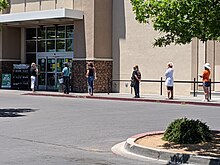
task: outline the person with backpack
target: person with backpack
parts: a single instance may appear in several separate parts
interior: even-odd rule
[[[138,98],[140,98],[140,85],[141,77],[141,73],[139,69],[138,65],[135,65],[133,68],[132,78],[131,76],[133,83],[134,90],[135,92],[135,96],[133,97]]]

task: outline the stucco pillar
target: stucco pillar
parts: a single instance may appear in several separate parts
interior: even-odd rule
[[[215,42],[215,65],[214,67],[215,71],[214,75],[215,77],[215,81],[220,82],[220,44],[219,42]],[[214,85],[215,87],[215,91],[220,91],[220,84],[216,84]]]
[[[197,82],[198,80],[198,73],[199,75],[198,70],[198,42],[199,42],[197,38],[194,38],[192,41],[192,57],[191,70],[192,74],[191,75],[191,80],[194,80],[195,77]],[[192,84],[191,87],[192,91],[194,87],[194,84]],[[197,89],[198,89],[197,85],[196,88]]]
[[[23,28],[21,28],[21,63],[26,63],[26,59],[25,46],[26,45],[25,42],[26,41],[25,36],[26,38],[25,33],[25,29]]]
[[[215,41],[208,41],[207,44],[207,62],[210,63],[211,67],[211,75],[210,77],[212,81],[215,81],[215,66],[214,68],[215,64]],[[213,87],[212,90],[214,90],[214,86],[211,87]]]

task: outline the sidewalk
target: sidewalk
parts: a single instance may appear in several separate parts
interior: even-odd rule
[[[213,106],[220,106],[220,96],[214,95],[213,94],[212,98],[210,102],[203,102],[204,96],[202,95],[198,95],[197,97],[189,96],[174,96],[176,97],[172,100],[167,99],[166,96],[157,95],[149,94],[145,94],[141,95],[141,98],[133,98],[133,95],[131,94],[119,93],[109,93],[111,94],[103,93],[95,93],[94,96],[90,96],[86,93],[75,93],[65,94],[58,92],[38,91],[34,93],[33,93],[30,91],[21,91],[21,94],[25,95],[42,96],[64,97],[74,98],[78,98],[97,99],[110,100],[129,101],[149,102],[163,103],[176,104],[187,104],[194,105]]]
[[[220,95],[212,95],[212,98],[210,102],[203,102],[204,96],[199,94],[196,98],[192,96],[194,95],[182,96],[175,95],[174,99],[172,100],[167,99],[167,96],[163,95],[155,94],[143,94],[142,93],[141,98],[134,98],[133,94],[125,93],[109,93],[111,94],[103,93],[94,93],[94,96],[90,96],[86,93],[76,93],[64,94],[60,92],[41,91],[37,91],[33,93],[30,91],[14,90],[10,90],[2,89],[1,88],[0,93],[12,93],[22,95],[42,96],[61,97],[77,98],[94,99],[112,100],[127,101],[149,102],[163,103],[176,104],[184,104],[195,105],[214,106],[220,106]]]

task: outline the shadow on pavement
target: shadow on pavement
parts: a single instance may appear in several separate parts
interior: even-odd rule
[[[25,113],[37,111],[35,109],[25,108],[3,108],[1,109],[0,110],[0,117],[18,117],[27,116],[22,114],[20,113]]]

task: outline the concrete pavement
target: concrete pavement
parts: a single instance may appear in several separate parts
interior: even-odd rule
[[[141,96],[141,98],[133,98],[133,94],[112,93],[108,94],[104,93],[97,93],[96,92],[94,96],[89,96],[88,94],[84,93],[70,93],[69,95],[58,92],[36,91],[38,92],[33,93],[30,91],[8,90],[1,90],[1,93],[7,93],[12,92],[19,95],[29,95],[35,97],[45,96],[54,97],[66,97],[71,98],[94,99],[111,100],[128,101],[151,102],[157,103],[178,104],[183,104],[209,106],[220,106],[220,96],[212,96],[212,100],[209,102],[202,102],[202,100],[204,96],[202,95],[198,95],[197,97],[189,96],[177,96],[172,100],[170,100],[166,99],[166,96],[154,95],[148,95],[146,94]],[[183,155],[176,153],[168,153],[164,151],[159,151],[154,149],[148,148],[138,145],[134,144],[135,140],[150,133],[145,133],[147,134],[142,134],[133,136],[127,139],[126,141],[121,147],[128,152],[136,154],[142,156],[146,157],[150,157],[159,160],[168,160],[170,156],[179,155],[181,158]],[[191,163],[203,165],[204,164],[210,164],[214,165],[216,164],[220,164],[220,159],[209,158],[203,157],[199,157],[192,155],[188,155]]]

